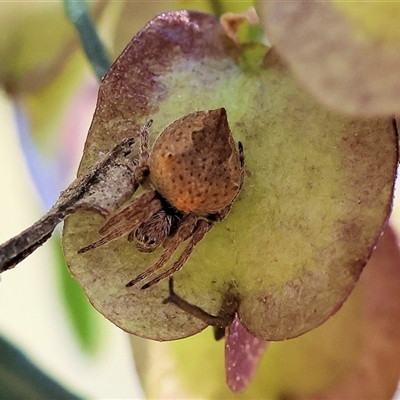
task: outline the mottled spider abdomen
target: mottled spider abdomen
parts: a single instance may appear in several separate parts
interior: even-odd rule
[[[242,165],[238,149],[234,141],[228,124],[226,112],[224,108],[214,110],[200,111],[188,115],[174,122],[165,129],[156,140],[149,158],[150,179],[156,190],[171,204],[179,210],[188,213],[192,212],[201,215],[216,213],[222,210],[234,200],[240,189]]]

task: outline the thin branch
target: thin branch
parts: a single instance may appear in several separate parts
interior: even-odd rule
[[[62,193],[54,206],[38,221],[20,234],[0,246],[0,273],[15,266],[50,238],[56,226],[69,215],[80,209],[95,210],[105,217],[121,206],[125,201],[129,199],[138,188],[138,184],[135,175],[137,163],[129,156],[133,150],[134,138],[125,138],[118,144],[89,170],[85,175],[73,181],[71,185]]]

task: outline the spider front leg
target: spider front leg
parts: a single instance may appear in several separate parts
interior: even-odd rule
[[[148,190],[138,197],[129,205],[110,218],[106,223],[99,231],[100,234],[106,234],[101,239],[89,245],[82,248],[77,252],[80,254],[96,248],[115,240],[137,228],[142,222],[146,221],[159,211],[162,206],[161,201],[156,196],[156,192],[152,190]]]
[[[149,173],[148,158],[149,160],[149,131],[152,124],[154,120],[149,120],[141,129],[139,135],[139,140],[140,146],[139,153],[138,168],[136,169],[135,176],[136,181],[142,184],[148,175]]]
[[[164,251],[157,262],[151,267],[131,281],[125,286],[130,287],[151,275],[166,264],[174,254],[179,245],[190,237],[192,237],[190,241],[178,259],[171,268],[143,286],[141,289],[146,289],[150,287],[180,270],[192,252],[194,248],[211,228],[212,228],[213,224],[204,220],[199,220],[195,214],[187,214],[182,220],[176,231],[172,236],[168,238],[166,246]]]

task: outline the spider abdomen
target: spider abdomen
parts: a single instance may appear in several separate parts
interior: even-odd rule
[[[176,121],[167,127],[156,140],[149,158],[150,179],[156,190],[170,203],[176,208],[186,213],[192,212],[201,215],[216,213],[222,210],[235,199],[240,189],[242,167],[241,162],[241,157],[232,136],[228,123],[225,108],[215,110],[194,112]]]

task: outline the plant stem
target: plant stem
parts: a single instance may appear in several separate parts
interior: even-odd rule
[[[218,18],[220,18],[224,11],[223,12],[223,7],[220,1],[218,0],[209,0],[210,5],[212,9],[212,13]]]
[[[90,63],[99,81],[100,82],[110,67],[111,63],[106,50],[97,32],[96,28],[90,15],[86,0],[64,0],[64,6],[68,17],[78,31],[83,48]]]

